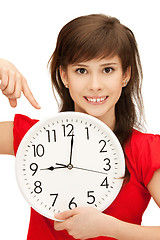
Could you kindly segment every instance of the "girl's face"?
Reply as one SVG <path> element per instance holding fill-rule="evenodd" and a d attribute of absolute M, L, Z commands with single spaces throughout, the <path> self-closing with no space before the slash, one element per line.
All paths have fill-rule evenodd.
<path fill-rule="evenodd" d="M 111 58 L 95 59 L 88 61 L 72 64 L 74 65 L 68 65 L 65 72 L 61 67 L 60 70 L 61 78 L 64 84 L 64 85 L 68 85 L 70 94 L 74 102 L 75 107 L 75 111 L 80 112 L 86 113 L 95 117 L 101 120 L 109 126 L 113 130 L 115 123 L 115 106 L 120 97 L 122 91 L 122 87 L 126 85 L 126 81 L 128 82 L 130 78 L 131 71 L 130 66 L 124 74 L 122 70 L 121 60 L 117 55 Z"/>

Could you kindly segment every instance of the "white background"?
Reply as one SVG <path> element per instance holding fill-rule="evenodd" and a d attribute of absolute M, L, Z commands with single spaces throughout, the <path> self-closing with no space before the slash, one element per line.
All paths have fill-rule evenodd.
<path fill-rule="evenodd" d="M 159 109 L 160 95 L 159 91 L 160 87 L 160 76 L 159 71 L 160 67 L 160 40 L 159 25 L 160 21 L 159 4 L 158 0 L 147 1 L 137 0 L 132 1 L 124 0 L 108 0 L 90 1 L 84 0 L 78 1 L 30 0 L 26 1 L 22 0 L 0 0 L 0 58 L 4 58 L 14 63 L 21 73 L 25 76 L 34 95 L 42 108 L 41 110 L 35 110 L 23 96 L 18 102 L 18 108 L 11 109 L 6 98 L 0 92 L 0 121 L 13 120 L 15 113 L 22 113 L 34 118 L 40 119 L 49 115 L 57 112 L 57 106 L 52 93 L 50 78 L 47 67 L 47 63 L 55 47 L 57 35 L 63 25 L 72 19 L 81 15 L 93 13 L 102 13 L 119 18 L 121 22 L 133 30 L 138 43 L 144 74 L 143 94 L 145 106 L 147 123 L 148 123 L 148 131 L 154 133 L 160 133 L 160 116 Z M 4 155 L 0 157 L 0 219 L 1 223 L 0 232 L 0 239 L 15 239 L 19 240 L 26 239 L 30 212 L 30 208 L 21 195 L 17 186 L 14 169 L 15 161 L 14 157 Z M 160 210 L 152 200 L 143 218 L 143 225 L 160 225 Z"/>

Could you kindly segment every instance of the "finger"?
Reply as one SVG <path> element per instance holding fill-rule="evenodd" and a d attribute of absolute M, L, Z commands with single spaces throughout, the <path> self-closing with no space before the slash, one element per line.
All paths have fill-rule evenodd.
<path fill-rule="evenodd" d="M 64 223 L 62 222 L 60 222 L 54 221 L 54 229 L 57 231 L 65 230 L 65 228 L 66 228 Z"/>
<path fill-rule="evenodd" d="M 6 89 L 8 85 L 8 71 L 7 70 L 3 70 L 1 73 L 0 79 L 1 78 L 0 88 L 2 91 Z"/>
<path fill-rule="evenodd" d="M 42 108 L 40 106 L 35 99 L 29 87 L 25 78 L 23 76 L 22 87 L 22 91 L 24 95 L 28 100 L 31 104 L 31 105 L 37 109 L 38 109 Z"/>
<path fill-rule="evenodd" d="M 8 76 L 8 84 L 6 88 L 2 91 L 4 95 L 8 96 L 13 94 L 15 89 L 15 85 L 17 78 L 16 80 L 16 76 L 15 72 L 11 71 L 9 71 Z"/>
<path fill-rule="evenodd" d="M 17 76 L 16 78 L 16 82 L 13 94 L 7 96 L 6 94 L 6 96 L 10 99 L 16 99 L 21 97 L 22 85 L 21 76 Z"/>
<path fill-rule="evenodd" d="M 17 106 L 17 100 L 15 99 L 9 99 L 10 106 L 14 108 Z"/>
<path fill-rule="evenodd" d="M 60 213 L 56 213 L 54 216 L 56 219 L 63 220 L 67 219 L 73 216 L 74 214 L 75 216 L 75 213 L 74 208 L 73 210 L 65 211 Z"/>
<path fill-rule="evenodd" d="M 63 217 L 63 221 L 61 218 L 61 220 L 57 218 L 55 218 L 59 220 L 57 222 L 55 219 L 54 223 L 54 226 L 55 230 L 59 231 L 64 230 L 68 230 L 69 226 L 68 221 L 70 221 L 70 218 L 64 219 Z"/>

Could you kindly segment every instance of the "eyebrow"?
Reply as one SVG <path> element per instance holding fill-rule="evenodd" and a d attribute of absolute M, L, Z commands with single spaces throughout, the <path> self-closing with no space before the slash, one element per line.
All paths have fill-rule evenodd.
<path fill-rule="evenodd" d="M 90 67 L 88 65 L 81 63 L 76 63 L 78 64 L 73 64 L 74 67 L 77 67 L 75 66 L 80 67 Z M 114 62 L 109 63 L 111 62 L 107 63 L 106 63 L 99 65 L 103 67 L 104 66 L 117 65 L 119 64 Z"/>
<path fill-rule="evenodd" d="M 102 66 L 114 65 L 118 65 L 118 63 L 112 62 L 114 63 L 110 62 L 112 63 L 106 63 L 99 65 Z"/>

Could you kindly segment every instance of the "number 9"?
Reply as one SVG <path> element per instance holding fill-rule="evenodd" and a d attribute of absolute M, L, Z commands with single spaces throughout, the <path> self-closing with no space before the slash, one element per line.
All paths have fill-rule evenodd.
<path fill-rule="evenodd" d="M 30 168 L 33 172 L 32 176 L 36 174 L 34 173 L 36 173 L 38 169 L 38 165 L 36 163 L 32 163 L 30 166 Z"/>

